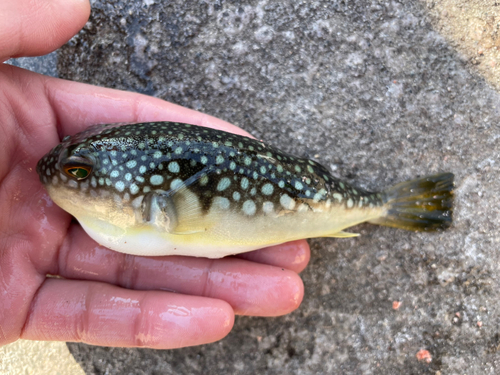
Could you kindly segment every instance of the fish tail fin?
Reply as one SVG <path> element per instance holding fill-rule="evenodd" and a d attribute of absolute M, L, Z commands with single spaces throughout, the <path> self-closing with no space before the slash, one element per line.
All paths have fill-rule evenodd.
<path fill-rule="evenodd" d="M 398 184 L 386 190 L 383 194 L 384 200 L 387 208 L 387 212 L 385 216 L 370 221 L 371 223 L 415 231 L 434 231 L 448 228 L 452 223 L 454 176 L 452 173 L 443 173 L 412 180 Z"/>

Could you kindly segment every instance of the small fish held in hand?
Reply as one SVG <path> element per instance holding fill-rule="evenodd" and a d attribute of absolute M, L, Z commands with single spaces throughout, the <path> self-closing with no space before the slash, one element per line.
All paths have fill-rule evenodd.
<path fill-rule="evenodd" d="M 346 237 L 357 236 L 342 230 L 359 223 L 367 222 L 410 230 L 430 231 L 448 228 L 452 223 L 453 173 L 443 173 L 401 183 L 379 193 L 368 192 L 336 179 L 322 166 L 314 161 L 295 157 L 257 140 L 214 129 L 173 122 L 97 125 L 73 136 L 68 136 L 38 162 L 37 171 L 53 201 L 76 218 L 88 234 L 101 245 L 120 252 L 138 255 L 182 255 L 219 258 L 297 239 L 317 237 Z"/>

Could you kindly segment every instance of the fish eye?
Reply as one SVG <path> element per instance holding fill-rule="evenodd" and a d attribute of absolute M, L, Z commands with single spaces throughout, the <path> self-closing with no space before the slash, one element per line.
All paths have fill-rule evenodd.
<path fill-rule="evenodd" d="M 77 180 L 83 180 L 87 178 L 91 173 L 93 168 L 93 164 L 88 160 L 84 158 L 76 156 L 72 156 L 62 162 L 62 168 L 68 176 Z"/>

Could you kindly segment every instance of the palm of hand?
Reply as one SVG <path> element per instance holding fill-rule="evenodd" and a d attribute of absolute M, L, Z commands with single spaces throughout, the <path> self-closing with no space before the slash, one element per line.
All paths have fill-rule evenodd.
<path fill-rule="evenodd" d="M 270 316 L 285 314 L 295 309 L 301 302 L 304 288 L 297 274 L 305 267 L 309 258 L 309 248 L 304 240 L 229 258 L 214 260 L 180 257 L 135 257 L 110 251 L 93 242 L 70 216 L 53 204 L 38 179 L 35 169 L 37 161 L 65 135 L 75 133 L 94 123 L 170 120 L 214 127 L 243 134 L 242 130 L 220 120 L 155 99 L 46 77 L 6 65 L 0 65 L 0 268 L 0 346 L 20 338 L 44 340 L 81 341 L 97 345 L 172 348 L 210 342 L 224 337 L 232 327 L 235 314 Z M 65 12 L 58 11 L 61 17 L 57 37 L 46 38 L 45 44 L 35 40 L 23 41 L 21 37 L 10 45 L 0 45 L 0 60 L 19 54 L 36 54 L 50 51 L 69 38 L 86 19 L 87 6 L 79 4 L 81 10 L 68 18 Z M 62 276 L 49 279 L 46 274 Z M 0 26 L 0 38 L 6 32 Z"/>

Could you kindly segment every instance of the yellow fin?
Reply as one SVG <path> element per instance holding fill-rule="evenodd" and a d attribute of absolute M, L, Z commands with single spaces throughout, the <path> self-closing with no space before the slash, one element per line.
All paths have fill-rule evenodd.
<path fill-rule="evenodd" d="M 329 235 L 324 236 L 322 237 L 327 237 L 344 238 L 357 237 L 361 234 L 357 233 L 351 233 L 343 231 L 342 231 Z"/>
<path fill-rule="evenodd" d="M 433 231 L 445 229 L 451 226 L 452 222 L 454 186 L 454 175 L 451 173 L 442 173 L 436 175 L 428 176 L 398 184 L 390 188 L 383 193 L 385 203 L 388 207 L 386 215 L 369 221 L 371 223 L 410 230 L 417 231 Z"/>
<path fill-rule="evenodd" d="M 166 191 L 156 191 L 147 195 L 144 201 L 143 215 L 146 221 L 153 223 L 162 230 L 175 235 L 188 235 L 207 231 L 210 225 L 203 217 L 199 200 L 197 196 L 189 190 L 189 186 L 198 180 L 204 174 L 199 172 L 181 183 L 180 182 L 170 190 Z"/>

